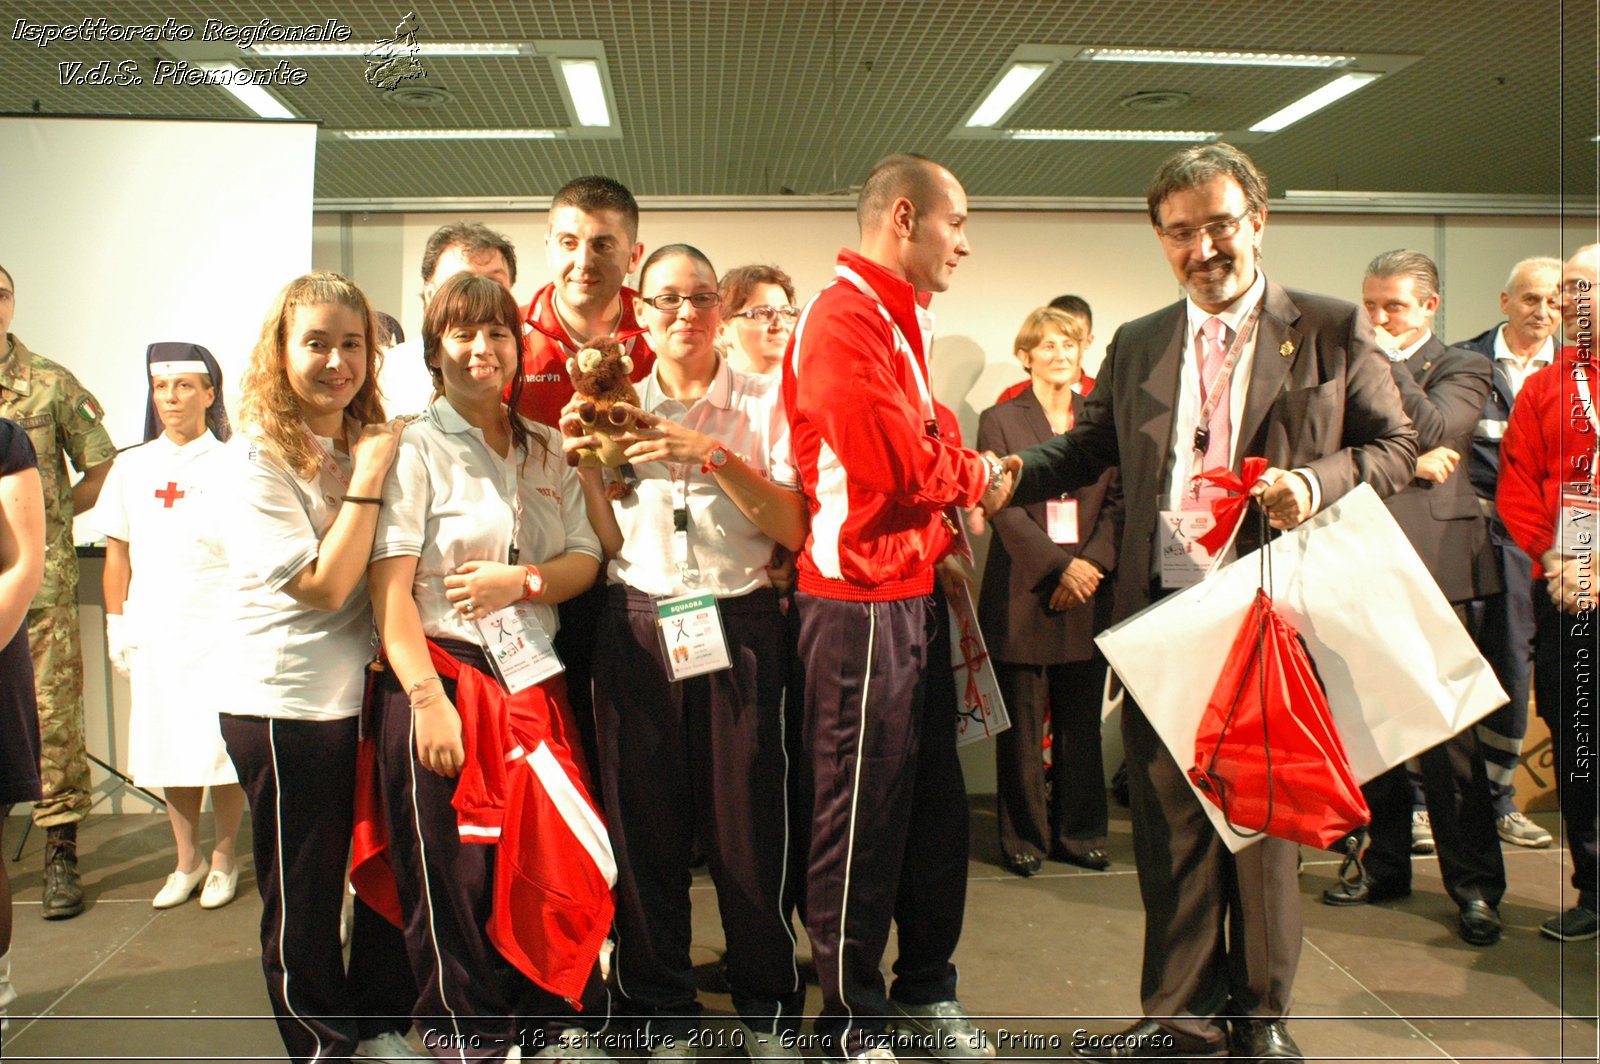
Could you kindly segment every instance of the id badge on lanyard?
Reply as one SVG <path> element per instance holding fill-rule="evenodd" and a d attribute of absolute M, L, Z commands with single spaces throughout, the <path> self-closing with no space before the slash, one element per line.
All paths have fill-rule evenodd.
<path fill-rule="evenodd" d="M 1202 510 L 1161 510 L 1158 515 L 1157 534 L 1161 587 L 1170 590 L 1188 587 L 1200 583 L 1212 566 L 1215 557 L 1195 540 L 1214 528 L 1215 519 L 1212 513 Z"/>
<path fill-rule="evenodd" d="M 551 640 L 538 619 L 532 603 L 514 603 L 474 622 L 483 642 L 491 666 L 507 693 L 515 694 L 562 672 L 565 668 L 555 651 Z"/>
<path fill-rule="evenodd" d="M 673 681 L 731 668 L 731 660 L 715 596 L 708 592 L 691 592 L 687 594 L 656 600 L 658 633 L 663 654 Z"/>

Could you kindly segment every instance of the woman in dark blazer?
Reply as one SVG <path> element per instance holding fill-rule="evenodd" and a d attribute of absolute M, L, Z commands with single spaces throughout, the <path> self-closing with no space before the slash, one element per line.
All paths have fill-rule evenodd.
<path fill-rule="evenodd" d="M 1110 584 L 1101 582 L 1116 564 L 1122 498 L 1114 470 L 1107 471 L 1098 481 L 1064 498 L 997 512 L 979 600 L 979 617 L 1013 726 L 998 736 L 996 748 L 1000 839 L 1008 868 L 1027 877 L 1038 871 L 1044 857 L 1098 870 L 1110 866 L 1104 847 L 1108 817 L 1100 738 L 1101 698 L 1106 666 L 1091 638 L 1109 620 Z M 1086 331 L 1080 320 L 1050 307 L 1030 312 L 1016 338 L 1015 353 L 1030 374 L 1031 387 L 980 415 L 978 449 L 1008 455 L 1069 430 L 1082 412 L 1084 400 L 1070 389 L 1079 372 Z M 1049 804 L 1041 749 L 1047 712 L 1050 718 L 1052 759 Z"/>

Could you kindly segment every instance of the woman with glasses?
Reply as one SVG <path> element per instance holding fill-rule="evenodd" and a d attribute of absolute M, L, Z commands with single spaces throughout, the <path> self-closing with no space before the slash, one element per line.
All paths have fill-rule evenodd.
<path fill-rule="evenodd" d="M 686 245 L 668 245 L 651 254 L 642 270 L 637 312 L 657 356 L 654 369 L 640 384 L 639 428 L 625 440 L 640 483 L 625 499 L 608 502 L 597 470 L 580 469 L 590 518 L 609 560 L 608 606 L 596 637 L 610 668 L 595 671 L 594 692 L 604 802 L 618 862 L 615 978 L 628 1006 L 643 1018 L 657 1058 L 692 1059 L 709 1040 L 692 1025 L 698 1007 L 690 944 L 690 852 L 699 826 L 715 885 L 727 944 L 727 977 L 743 1026 L 722 1043 L 756 1055 L 779 1052 L 778 1038 L 799 1028 L 804 995 L 789 917 L 800 874 L 789 860 L 789 775 L 784 732 L 798 723 L 785 715 L 785 624 L 766 568 L 775 542 L 798 549 L 807 527 L 804 505 L 788 455 L 787 422 L 776 380 L 737 372 L 712 346 L 722 320 L 716 272 L 703 253 Z M 595 442 L 582 433 L 573 403 L 561 420 L 569 451 Z"/>
<path fill-rule="evenodd" d="M 1111 864 L 1105 850 L 1108 812 L 1101 754 L 1100 715 L 1105 668 L 1092 637 L 1108 620 L 1109 596 L 1097 593 L 1117 558 L 1115 521 L 1121 498 L 1112 469 L 1098 481 L 1066 497 L 1000 511 L 992 519 L 994 528 L 977 608 L 1013 727 L 997 736 L 996 752 L 999 828 L 1004 859 L 1012 872 L 1025 877 L 1037 873 L 1044 857 L 1098 870 Z M 1077 375 L 1088 333 L 1081 319 L 1055 308 L 1039 308 L 1024 319 L 1013 348 L 1030 375 L 1030 388 L 982 413 L 979 425 L 978 448 L 1006 455 L 1066 432 L 1083 412 L 1084 400 L 1069 387 Z M 1048 792 L 1041 751 L 1047 713 L 1052 759 Z"/>
<path fill-rule="evenodd" d="M 793 281 L 782 269 L 767 265 L 747 265 L 731 269 L 722 277 L 719 288 L 723 321 L 718 338 L 719 346 L 735 370 L 757 376 L 776 376 L 781 368 L 782 359 L 798 317 Z"/>

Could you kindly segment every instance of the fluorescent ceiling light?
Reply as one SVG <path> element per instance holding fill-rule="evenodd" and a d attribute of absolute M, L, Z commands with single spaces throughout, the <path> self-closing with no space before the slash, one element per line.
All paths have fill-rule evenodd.
<path fill-rule="evenodd" d="M 442 57 L 455 56 L 478 57 L 513 57 L 534 55 L 534 48 L 531 42 L 487 41 L 483 42 L 418 42 L 415 54 L 420 57 Z M 297 57 L 365 56 L 373 51 L 377 44 L 348 42 L 300 42 L 296 43 L 264 43 L 253 45 L 250 51 L 264 56 Z"/>
<path fill-rule="evenodd" d="M 598 60 L 591 58 L 564 58 L 559 58 L 559 66 L 566 83 L 580 125 L 588 127 L 610 127 L 612 123 Z"/>
<path fill-rule="evenodd" d="M 1077 129 L 1017 129 L 1008 131 L 1005 135 L 1014 140 L 1061 141 L 1148 141 L 1193 143 L 1214 141 L 1221 135 L 1216 132 L 1179 130 Z"/>
<path fill-rule="evenodd" d="M 550 129 L 528 128 L 501 128 L 497 129 L 349 129 L 328 131 L 329 136 L 347 140 L 486 140 L 519 139 L 548 140 L 561 138 L 565 131 Z"/>
<path fill-rule="evenodd" d="M 216 75 L 212 83 L 226 90 L 257 115 L 264 118 L 293 119 L 299 117 L 259 85 L 249 83 L 255 72 L 233 62 L 204 62 L 199 64 L 202 69 Z"/>
<path fill-rule="evenodd" d="M 994 127 L 1049 69 L 1051 64 L 1047 62 L 1020 62 L 1013 63 L 966 123 L 967 127 Z"/>
<path fill-rule="evenodd" d="M 1382 75 L 1375 73 L 1349 73 L 1342 76 L 1299 99 L 1250 127 L 1250 132 L 1265 133 L 1275 133 L 1328 106 L 1378 79 Z"/>
<path fill-rule="evenodd" d="M 1094 61 L 1278 67 L 1311 68 L 1336 68 L 1348 66 L 1355 60 L 1355 56 L 1286 53 L 1129 48 L 1085 48 L 1076 58 Z"/>

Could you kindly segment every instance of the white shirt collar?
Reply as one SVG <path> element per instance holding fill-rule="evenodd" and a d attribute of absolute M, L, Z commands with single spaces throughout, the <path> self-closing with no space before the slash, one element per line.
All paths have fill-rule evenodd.
<path fill-rule="evenodd" d="M 1204 323 L 1211 317 L 1219 318 L 1234 336 L 1238 333 L 1240 324 L 1253 307 L 1257 305 L 1264 296 L 1265 286 L 1264 274 L 1258 269 L 1252 283 L 1240 297 L 1222 311 L 1214 315 L 1195 304 L 1191 297 L 1186 299 L 1190 338 L 1200 331 Z"/>
<path fill-rule="evenodd" d="M 729 409 L 732 402 L 732 369 L 727 361 L 718 353 L 716 368 L 711 382 L 702 398 L 718 409 Z M 660 361 L 658 357 L 656 365 L 640 385 L 640 404 L 642 409 L 652 413 L 665 402 L 677 402 L 689 408 L 695 403 L 684 404 L 667 394 L 659 380 Z"/>
<path fill-rule="evenodd" d="M 1506 326 L 1502 325 L 1495 333 L 1493 346 L 1495 359 L 1509 361 L 1520 369 L 1523 365 L 1506 343 L 1504 335 Z M 1547 337 L 1542 346 L 1527 363 L 1530 371 L 1535 366 L 1549 365 L 1553 360 L 1555 346 L 1553 337 Z"/>
<path fill-rule="evenodd" d="M 1397 351 L 1391 352 L 1385 349 L 1385 353 L 1394 361 L 1401 362 L 1409 360 L 1417 351 L 1429 341 L 1433 335 L 1430 329 L 1424 331 L 1421 337 L 1406 347 Z"/>

